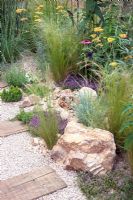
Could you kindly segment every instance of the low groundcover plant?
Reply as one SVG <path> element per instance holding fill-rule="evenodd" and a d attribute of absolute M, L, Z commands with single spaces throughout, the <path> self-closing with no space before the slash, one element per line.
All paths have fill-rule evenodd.
<path fill-rule="evenodd" d="M 1 94 L 0 94 L 2 101 L 7 102 L 16 102 L 21 100 L 22 98 L 22 94 L 21 90 L 17 87 L 11 86 L 10 88 L 6 90 L 5 88 Z"/>
<path fill-rule="evenodd" d="M 28 80 L 26 76 L 26 72 L 19 67 L 21 66 L 17 66 L 13 65 L 15 66 L 11 66 L 11 68 L 7 69 L 4 76 L 5 81 L 10 85 L 20 87 L 24 87 L 25 84 L 28 83 Z"/>

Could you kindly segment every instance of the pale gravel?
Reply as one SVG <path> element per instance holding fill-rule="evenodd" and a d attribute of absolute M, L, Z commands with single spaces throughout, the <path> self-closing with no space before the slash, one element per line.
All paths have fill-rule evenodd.
<path fill-rule="evenodd" d="M 78 186 L 77 185 L 77 180 L 76 182 L 77 177 L 75 172 L 69 171 L 64 170 L 63 167 L 57 164 L 50 158 L 50 154 L 48 152 L 45 156 L 40 153 L 37 148 L 33 147 L 31 143 L 32 139 L 32 137 L 29 133 L 25 132 L 25 133 L 14 134 L 4 138 L 0 138 L 0 180 L 9 179 L 7 178 L 11 177 L 28 172 L 35 169 L 37 167 L 48 166 L 52 167 L 61 178 L 66 182 L 67 186 L 67 187 L 51 194 L 38 199 L 39 200 L 84 200 L 86 199 L 81 192 Z M 2 121 L 14 118 L 19 111 L 19 103 L 4 103 L 0 102 L 0 121 Z"/>

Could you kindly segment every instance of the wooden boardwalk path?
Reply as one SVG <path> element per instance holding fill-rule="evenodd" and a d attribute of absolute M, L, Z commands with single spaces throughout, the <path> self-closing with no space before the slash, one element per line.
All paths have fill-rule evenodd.
<path fill-rule="evenodd" d="M 28 130 L 29 129 L 20 122 L 18 121 L 1 121 L 0 124 L 0 137 L 4 137 L 14 134 L 24 132 Z"/>
<path fill-rule="evenodd" d="M 63 188 L 67 186 L 63 180 L 58 176 L 52 168 L 48 167 L 45 166 L 37 169 L 31 172 L 10 178 L 6 180 L 2 181 L 0 181 L 0 200 L 34 200 L 45 195 L 47 195 L 58 190 Z"/>

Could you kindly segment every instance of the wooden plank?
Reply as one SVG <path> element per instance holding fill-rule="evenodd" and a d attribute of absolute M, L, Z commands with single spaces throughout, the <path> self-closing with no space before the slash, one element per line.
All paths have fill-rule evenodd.
<path fill-rule="evenodd" d="M 31 170 L 31 172 L 28 172 L 24 174 L 22 174 L 18 176 L 16 176 L 12 178 L 10 178 L 6 180 L 0 182 L 0 190 L 5 191 L 3 192 L 7 192 L 7 191 L 12 189 L 17 186 L 25 183 L 35 179 L 37 178 L 48 174 L 54 172 L 54 170 L 52 168 L 45 166 L 46 167 L 38 168 L 34 171 L 34 174 Z"/>
<path fill-rule="evenodd" d="M 0 81 L 0 89 L 2 89 L 8 86 L 8 84 L 6 82 Z"/>
<path fill-rule="evenodd" d="M 28 173 L 24 174 L 26 175 L 21 175 L 11 178 L 7 180 L 3 181 L 0 182 L 0 200 L 31 200 L 36 199 L 45 195 L 47 195 L 58 190 L 63 188 L 67 186 L 66 185 L 64 181 L 56 174 L 54 170 L 48 167 L 44 167 Z M 44 169 L 44 174 L 43 172 Z M 25 177 L 27 176 L 28 178 Z"/>
<path fill-rule="evenodd" d="M 4 137 L 14 134 L 24 132 L 28 130 L 28 127 L 24 126 L 21 122 L 17 121 L 3 121 L 1 122 L 0 123 L 0 137 Z"/>

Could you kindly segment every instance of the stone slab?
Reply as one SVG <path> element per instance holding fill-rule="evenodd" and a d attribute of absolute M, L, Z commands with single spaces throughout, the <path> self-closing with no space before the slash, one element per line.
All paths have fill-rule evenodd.
<path fill-rule="evenodd" d="M 66 187 L 67 186 L 65 182 L 57 175 L 53 169 L 47 166 L 43 166 L 45 167 L 38 168 L 28 173 L 22 174 L 18 176 L 13 177 L 3 181 L 0 181 L 0 200 L 31 200 L 36 199 L 54 192 L 60 189 L 62 189 Z"/>
<path fill-rule="evenodd" d="M 1 121 L 0 124 L 0 137 L 4 137 L 14 134 L 24 132 L 28 130 L 28 127 L 24 126 L 21 122 L 17 121 Z"/>

